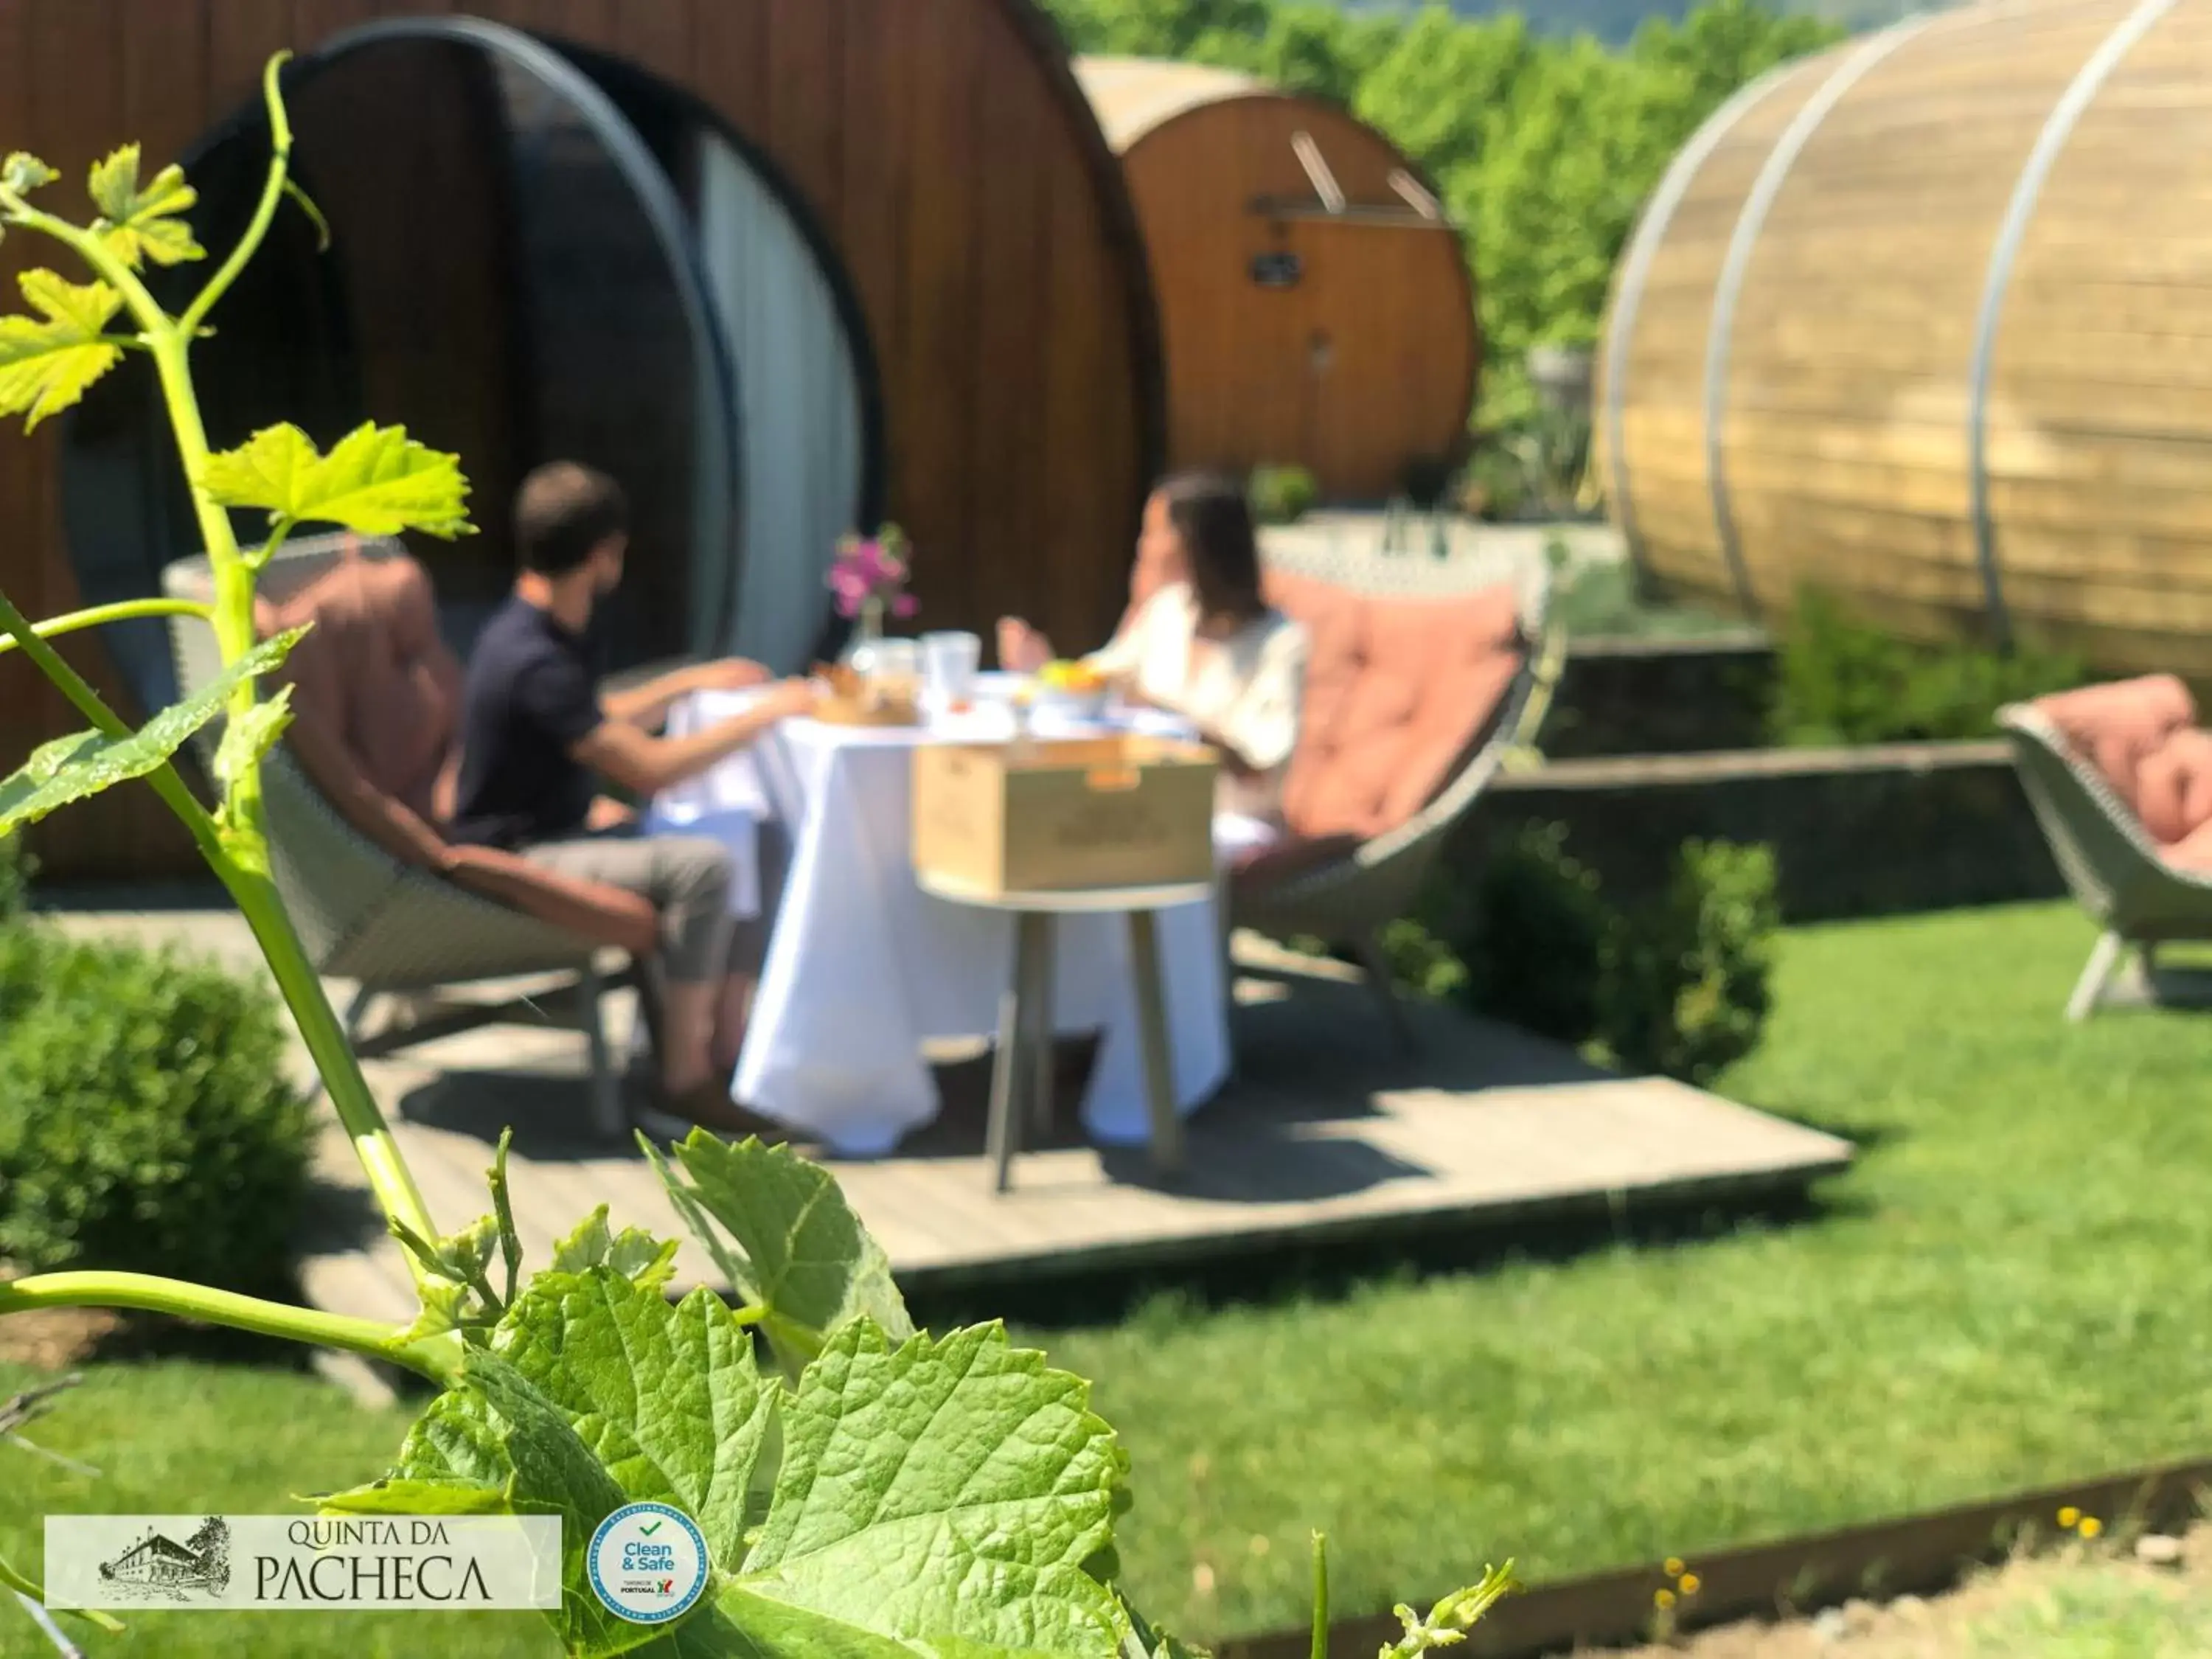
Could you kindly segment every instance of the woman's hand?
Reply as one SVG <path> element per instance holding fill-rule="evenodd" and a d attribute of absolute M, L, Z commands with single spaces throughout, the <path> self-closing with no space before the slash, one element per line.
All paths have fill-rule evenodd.
<path fill-rule="evenodd" d="M 1052 645 L 1042 634 L 1021 619 L 1010 617 L 1000 620 L 997 633 L 998 654 L 1000 666 L 1008 672 L 1023 674 L 1034 674 L 1054 658 Z"/>

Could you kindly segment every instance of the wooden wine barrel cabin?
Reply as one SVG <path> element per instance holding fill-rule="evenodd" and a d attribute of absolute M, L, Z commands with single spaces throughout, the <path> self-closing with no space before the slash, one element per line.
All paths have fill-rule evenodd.
<path fill-rule="evenodd" d="M 1408 463 L 1459 453 L 1474 399 L 1480 352 L 1472 278 L 1461 236 L 1413 164 L 1383 135 L 1338 108 L 1211 67 L 1124 58 L 1080 58 L 1077 71 L 1123 168 L 1148 250 L 1166 349 L 1170 453 L 1176 465 L 1234 468 L 1294 464 L 1309 469 L 1327 497 L 1351 501 L 1389 500 L 1401 490 Z"/>
<path fill-rule="evenodd" d="M 1596 393 L 1599 477 L 1638 558 L 1662 586 L 1773 620 L 1814 586 L 1907 635 L 2071 648 L 2109 674 L 2168 669 L 2212 684 L 2212 240 L 2204 228 L 2207 140 L 2212 140 L 2212 5 L 2164 0 L 2016 0 L 1922 17 L 1781 67 L 1722 107 L 1682 152 L 1646 209 L 1617 276 Z"/>
<path fill-rule="evenodd" d="M 185 158 L 203 194 L 194 226 L 217 254 L 243 222 L 266 158 L 258 79 L 270 54 L 289 47 L 297 173 L 332 222 L 328 252 L 291 212 L 195 357 L 217 443 L 289 417 L 325 441 L 372 416 L 463 455 L 481 537 L 423 547 L 449 633 L 463 647 L 511 573 L 507 503 L 531 465 L 568 453 L 608 466 L 629 483 L 638 520 L 629 580 L 609 635 L 617 663 L 732 648 L 796 667 L 828 641 L 824 571 L 838 533 L 892 519 L 913 538 L 921 626 L 979 628 L 1018 611 L 1073 642 L 1103 639 L 1121 611 L 1143 494 L 1164 460 L 1164 390 L 1150 276 L 1121 178 L 1049 22 L 1025 0 L 0 0 L 0 148 L 42 155 L 78 198 L 89 164 L 120 142 L 142 141 L 150 164 Z M 194 547 L 144 364 L 127 363 L 68 419 L 0 433 L 0 587 L 34 617 L 153 589 L 160 566 Z M 41 825 L 32 848 L 52 877 L 80 880 L 189 873 L 191 854 L 137 785 Z M 77 640 L 71 657 L 134 716 L 173 684 L 155 627 Z M 0 772 L 77 721 L 14 659 L 0 659 Z M 15 234 L 0 243 L 0 276 L 67 256 Z"/>

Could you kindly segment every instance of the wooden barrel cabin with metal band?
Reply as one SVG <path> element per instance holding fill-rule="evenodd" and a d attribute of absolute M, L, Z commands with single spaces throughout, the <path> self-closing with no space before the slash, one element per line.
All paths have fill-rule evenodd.
<path fill-rule="evenodd" d="M 1382 134 L 1340 109 L 1222 70 L 1139 59 L 1082 58 L 1077 71 L 1122 167 L 1148 251 L 1166 347 L 1170 454 L 1177 466 L 1304 465 L 1328 498 L 1379 501 L 1400 491 L 1409 463 L 1458 453 L 1475 393 L 1480 352 L 1471 276 L 1462 238 L 1412 163 Z"/>
<path fill-rule="evenodd" d="M 258 76 L 270 54 L 288 47 L 298 173 L 332 220 L 331 252 L 290 213 L 196 356 L 216 442 L 289 417 L 325 441 L 371 416 L 463 456 L 482 536 L 417 549 L 437 583 L 443 625 L 464 646 L 511 574 L 508 501 L 530 465 L 566 453 L 608 467 L 629 484 L 637 517 L 629 579 L 611 623 L 613 665 L 731 648 L 800 667 L 822 645 L 835 537 L 891 518 L 912 537 L 921 626 L 979 628 L 1014 611 L 1075 642 L 1104 639 L 1121 612 L 1144 491 L 1162 463 L 1164 416 L 1155 316 L 1142 246 L 1121 177 L 1050 24 L 1027 0 L 0 0 L 0 148 L 41 154 L 79 196 L 90 163 L 120 143 L 142 141 L 150 163 L 185 160 L 203 194 L 194 226 L 218 252 L 240 226 L 266 157 Z M 125 364 L 69 419 L 0 435 L 0 586 L 33 616 L 155 590 L 162 564 L 196 551 L 146 366 Z M 190 848 L 139 789 L 75 808 L 33 831 L 33 851 L 55 878 L 148 878 L 191 871 Z M 166 647 L 152 626 L 76 641 L 72 658 L 132 716 L 172 693 Z M 76 722 L 31 671 L 0 659 L 0 772 Z M 6 293 L 21 269 L 68 257 L 27 234 L 0 242 Z"/>
<path fill-rule="evenodd" d="M 2207 140 L 2212 137 L 2212 6 L 2201 0 L 2014 0 L 1926 15 L 1779 67 L 1721 109 L 1682 152 L 1647 206 L 1620 266 L 1597 372 L 1597 475 L 1635 556 L 1663 587 L 1775 621 L 1811 586 L 1910 635 L 2075 649 L 2106 673 L 2168 669 L 2212 684 L 2212 236 L 2203 228 Z"/>

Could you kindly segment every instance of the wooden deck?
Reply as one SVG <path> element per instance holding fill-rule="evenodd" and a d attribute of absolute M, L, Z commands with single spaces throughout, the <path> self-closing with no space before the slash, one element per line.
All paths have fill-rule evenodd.
<path fill-rule="evenodd" d="M 1594 1071 L 1551 1043 L 1437 1010 L 1421 1010 L 1419 1057 L 1395 1062 L 1363 988 L 1333 967 L 1273 956 L 1245 981 L 1240 1016 L 1246 1075 L 1190 1123 L 1189 1174 L 1172 1189 L 1155 1182 L 1142 1152 L 1097 1152 L 1067 1132 L 1018 1162 L 1014 1193 L 994 1195 L 982 1150 L 988 1054 L 945 1054 L 939 1065 L 947 1111 L 894 1158 L 834 1167 L 909 1292 L 1144 1265 L 1163 1267 L 1276 1245 L 1544 1218 L 1619 1203 L 1737 1199 L 1797 1188 L 1849 1164 L 1849 1144 L 1664 1080 L 1623 1079 Z M 369 1068 L 437 1221 L 455 1227 L 489 1209 L 483 1177 L 501 1126 L 516 1129 L 511 1178 L 520 1233 L 532 1262 L 599 1203 L 610 1204 L 617 1221 L 682 1236 L 673 1212 L 642 1158 L 589 1139 L 575 1036 L 496 1027 L 426 1046 Z M 319 1162 L 322 1192 L 303 1280 L 310 1299 L 331 1310 L 392 1320 L 411 1316 L 413 1302 L 398 1248 L 381 1237 L 349 1148 L 333 1125 Z M 1088 1054 L 1070 1043 L 1062 1053 L 1066 1118 Z M 678 1282 L 696 1285 L 710 1271 L 687 1243 Z"/>

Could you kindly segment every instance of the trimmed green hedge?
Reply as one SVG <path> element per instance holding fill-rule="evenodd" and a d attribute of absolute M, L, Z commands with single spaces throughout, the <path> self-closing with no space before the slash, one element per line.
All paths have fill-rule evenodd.
<path fill-rule="evenodd" d="M 73 943 L 22 920 L 0 925 L 0 1256 L 30 1272 L 75 1267 L 157 1273 L 246 1291 L 276 1291 L 289 1279 L 290 1238 L 305 1195 L 311 1152 L 311 1114 L 285 1074 L 286 1038 L 272 995 L 213 967 L 131 946 Z"/>
<path fill-rule="evenodd" d="M 1401 986 L 1586 1050 L 1626 1073 L 1658 1073 L 1702 1085 L 1758 1047 L 1769 1011 L 1772 941 L 1779 927 L 1776 866 L 1771 848 L 1692 842 L 1680 849 L 1673 881 L 1659 900 L 1624 910 L 1606 901 L 1595 874 L 1571 855 L 1561 825 L 1531 825 L 1471 884 L 1440 878 L 1425 896 L 1418 915 L 1387 929 L 1385 946 Z"/>

